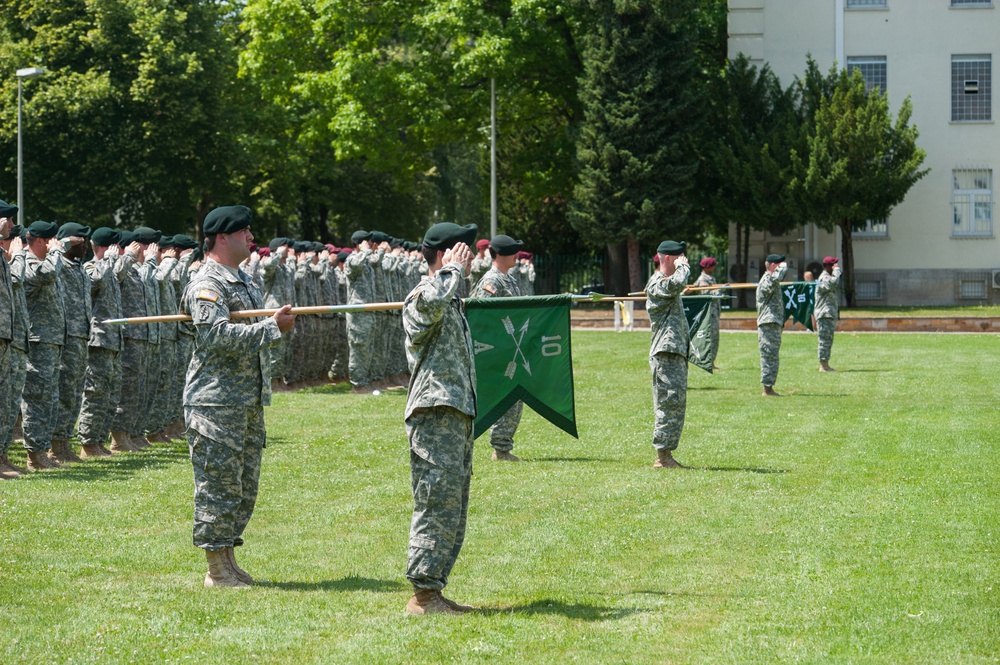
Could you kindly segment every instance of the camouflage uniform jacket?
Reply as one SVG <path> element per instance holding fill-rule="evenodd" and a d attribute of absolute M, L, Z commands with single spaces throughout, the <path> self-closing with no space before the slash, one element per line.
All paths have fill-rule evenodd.
<path fill-rule="evenodd" d="M 25 253 L 26 266 L 25 271 L 24 291 L 28 307 L 29 327 L 29 341 L 47 343 L 62 346 L 65 340 L 66 326 L 59 280 L 62 264 L 62 247 L 48 251 L 46 259 L 40 259 L 30 252 Z"/>
<path fill-rule="evenodd" d="M 702 287 L 715 285 L 719 282 L 712 276 L 702 271 L 692 286 Z M 710 296 L 718 296 L 722 292 L 718 289 L 707 289 L 700 291 L 694 292 L 693 295 Z M 712 311 L 715 316 L 721 315 L 721 301 L 717 299 L 712 301 Z"/>
<path fill-rule="evenodd" d="M 485 252 L 483 257 L 476 256 L 473 260 L 471 266 L 471 279 L 474 286 L 478 284 L 484 275 L 489 271 L 492 266 L 492 259 L 489 252 Z"/>
<path fill-rule="evenodd" d="M 154 255 L 146 258 L 142 264 L 137 264 L 136 267 L 142 279 L 147 316 L 160 316 L 159 303 L 159 285 L 156 275 L 158 264 L 158 258 Z M 148 324 L 148 340 L 152 345 L 159 342 L 161 327 L 165 324 Z"/>
<path fill-rule="evenodd" d="M 827 318 L 838 319 L 839 315 L 838 288 L 841 271 L 840 265 L 835 265 L 832 276 L 824 270 L 820 275 L 815 286 L 815 299 L 814 314 L 817 319 Z"/>
<path fill-rule="evenodd" d="M 28 350 L 29 326 L 28 311 L 24 288 L 26 264 L 25 252 L 21 251 L 13 256 L 10 263 L 10 269 L 13 297 L 13 333 L 11 346 L 25 352 Z"/>
<path fill-rule="evenodd" d="M 13 340 L 14 328 L 14 312 L 15 306 L 11 268 L 4 251 L 0 248 L 0 339 L 9 341 Z"/>
<path fill-rule="evenodd" d="M 257 317 L 230 321 L 230 312 L 264 307 L 261 292 L 248 275 L 242 271 L 234 272 L 207 257 L 201 269 L 186 287 L 182 303 L 184 313 L 192 315 L 195 334 L 193 353 L 187 372 L 183 400 L 184 406 L 268 406 L 271 400 L 270 353 L 272 347 L 280 344 L 281 334 L 276 323 L 272 317 Z"/>
<path fill-rule="evenodd" d="M 476 380 L 471 336 L 462 301 L 456 294 L 465 282 L 464 268 L 455 261 L 439 269 L 433 277 L 425 277 L 405 299 L 402 319 L 406 337 L 406 351 L 411 377 L 404 418 L 408 418 L 416 409 L 443 406 L 452 407 L 471 417 L 476 416 Z"/>
<path fill-rule="evenodd" d="M 290 303 L 286 301 L 283 264 L 280 256 L 275 253 L 270 256 L 264 257 L 260 263 L 263 296 L 266 307 L 279 307 Z"/>
<path fill-rule="evenodd" d="M 150 316 L 154 313 L 147 311 L 146 287 L 140 270 L 141 266 L 136 262 L 138 257 L 132 256 L 129 269 L 124 273 L 124 277 L 119 277 L 121 290 L 121 297 L 123 316 L 128 318 Z M 150 324 L 132 324 L 123 327 L 122 334 L 124 338 L 143 340 L 148 340 Z M 118 262 L 124 262 L 130 254 L 126 253 L 119 257 Z"/>
<path fill-rule="evenodd" d="M 772 273 L 766 272 L 761 277 L 756 290 L 756 306 L 758 314 L 757 321 L 758 325 L 767 324 L 774 324 L 783 325 L 785 320 L 783 298 L 780 286 L 780 282 L 785 273 L 786 269 L 778 266 Z"/>
<path fill-rule="evenodd" d="M 64 312 L 66 323 L 66 335 L 70 337 L 89 339 L 91 333 L 90 329 L 92 314 L 91 287 L 89 277 L 80 259 L 67 259 L 64 254 L 62 258 L 63 264 L 59 279 Z"/>
<path fill-rule="evenodd" d="M 672 353 L 687 358 L 689 346 L 689 330 L 680 296 L 686 288 L 690 267 L 684 264 L 676 266 L 674 275 L 668 276 L 656 270 L 650 278 L 646 286 L 647 301 L 646 305 L 652 332 L 650 351 L 651 357 L 659 353 Z"/>
<path fill-rule="evenodd" d="M 480 279 L 476 285 L 471 296 L 475 298 L 500 297 L 513 297 L 520 296 L 521 294 L 517 281 L 494 266 L 489 269 Z"/>
<path fill-rule="evenodd" d="M 177 313 L 177 299 L 171 274 L 177 267 L 178 263 L 177 259 L 170 257 L 165 257 L 161 261 L 155 272 L 158 289 L 158 310 L 160 315 L 169 315 Z M 160 339 L 177 340 L 178 322 L 159 323 L 159 333 Z"/>
<path fill-rule="evenodd" d="M 92 303 L 91 333 L 88 345 L 118 351 L 122 348 L 123 329 L 127 326 L 117 325 L 102 325 L 105 319 L 123 318 L 123 314 L 120 282 L 125 279 L 135 259 L 133 255 L 127 253 L 118 257 L 110 257 L 103 259 L 92 259 L 83 265 L 90 278 Z"/>
<path fill-rule="evenodd" d="M 348 304 L 357 304 L 374 303 L 376 295 L 375 274 L 374 264 L 380 264 L 384 250 L 380 249 L 374 252 L 370 250 L 356 250 L 349 255 L 345 261 L 344 268 L 348 281 Z"/>

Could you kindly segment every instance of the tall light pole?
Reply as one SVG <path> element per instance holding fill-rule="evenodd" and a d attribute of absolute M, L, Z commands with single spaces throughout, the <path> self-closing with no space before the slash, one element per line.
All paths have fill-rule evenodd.
<path fill-rule="evenodd" d="M 22 163 L 22 158 L 23 154 L 22 145 L 22 80 L 35 78 L 44 74 L 44 69 L 39 67 L 17 69 L 16 74 L 18 81 L 17 135 L 17 194 L 18 216 L 18 224 L 23 226 L 24 210 Z"/>
<path fill-rule="evenodd" d="M 496 105 L 495 78 L 491 78 L 491 184 L 490 195 L 491 217 L 491 238 L 495 237 L 498 233 L 497 212 L 497 172 L 496 149 Z"/>

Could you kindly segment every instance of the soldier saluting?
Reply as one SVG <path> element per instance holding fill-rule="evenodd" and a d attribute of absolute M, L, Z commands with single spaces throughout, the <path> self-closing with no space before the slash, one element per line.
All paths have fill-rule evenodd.
<path fill-rule="evenodd" d="M 250 255 L 252 213 L 245 205 L 214 208 L 204 221 L 206 260 L 186 288 L 182 300 L 183 312 L 192 315 L 195 334 L 194 349 L 187 373 L 183 398 L 186 429 L 194 472 L 195 500 L 193 539 L 195 546 L 205 550 L 209 567 L 204 586 L 246 587 L 254 580 L 236 564 L 233 548 L 242 544 L 242 534 L 252 514 L 257 496 L 261 457 L 266 438 L 263 410 L 271 401 L 270 354 L 285 332 L 293 329 L 295 317 L 289 311 L 292 305 L 285 305 L 271 317 L 230 320 L 231 311 L 263 308 L 262 294 L 249 275 L 238 268 Z"/>

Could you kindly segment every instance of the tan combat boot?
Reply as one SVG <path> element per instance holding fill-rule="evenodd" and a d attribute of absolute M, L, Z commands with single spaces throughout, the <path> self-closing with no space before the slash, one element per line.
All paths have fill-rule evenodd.
<path fill-rule="evenodd" d="M 205 587 L 249 588 L 249 585 L 241 581 L 236 575 L 231 566 L 227 552 L 224 548 L 223 550 L 213 551 L 206 550 L 206 557 L 209 567 L 204 583 Z"/>
<path fill-rule="evenodd" d="M 764 385 L 763 388 L 762 396 L 780 397 L 780 394 L 774 391 L 773 386 L 768 386 Z"/>
<path fill-rule="evenodd" d="M 494 450 L 492 456 L 492 460 L 497 461 L 519 462 L 522 460 L 513 454 L 509 451 L 504 451 Z"/>
<path fill-rule="evenodd" d="M 11 480 L 19 478 L 22 474 L 12 467 L 8 465 L 0 463 L 0 480 Z"/>
<path fill-rule="evenodd" d="M 473 612 L 479 610 L 476 607 L 467 605 L 460 604 L 445 597 L 442 592 L 439 592 L 440 599 L 450 608 L 460 613 Z"/>
<path fill-rule="evenodd" d="M 235 557 L 235 548 L 229 547 L 224 550 L 228 557 L 230 566 L 238 579 L 246 584 L 250 585 L 254 584 L 253 578 L 237 564 Z"/>
<path fill-rule="evenodd" d="M 98 447 L 103 456 L 107 457 L 111 457 L 113 455 L 112 451 L 107 448 L 104 444 L 99 444 Z"/>
<path fill-rule="evenodd" d="M 114 431 L 110 433 L 112 442 L 110 449 L 112 453 L 134 452 L 134 448 L 131 446 L 129 437 L 127 433 L 123 431 Z"/>
<path fill-rule="evenodd" d="M 56 468 L 53 463 L 47 455 L 45 451 L 28 451 L 27 456 L 27 470 L 35 472 L 52 468 Z"/>
<path fill-rule="evenodd" d="M 653 468 L 686 468 L 673 458 L 670 450 L 663 449 L 661 450 L 657 449 L 657 458 L 653 464 Z"/>
<path fill-rule="evenodd" d="M 838 371 L 830 367 L 828 361 L 824 361 L 820 360 L 820 367 L 819 372 L 835 372 Z"/>
<path fill-rule="evenodd" d="M 81 457 L 84 459 L 91 459 L 106 456 L 98 445 L 91 445 L 83 444 L 81 451 Z"/>
<path fill-rule="evenodd" d="M 153 445 L 151 443 L 144 434 L 133 436 L 130 433 L 129 437 L 131 444 L 135 451 L 140 451 Z"/>
<path fill-rule="evenodd" d="M 0 456 L 0 464 L 10 468 L 22 475 L 27 474 L 27 469 L 16 465 L 11 462 L 7 454 L 3 454 L 5 455 Z"/>
<path fill-rule="evenodd" d="M 411 598 L 406 606 L 405 611 L 410 614 L 420 615 L 429 614 L 442 614 L 459 615 L 460 612 L 450 607 L 443 599 L 439 591 L 432 589 L 415 589 L 415 593 Z"/>
<path fill-rule="evenodd" d="M 52 451 L 55 455 L 57 460 L 62 463 L 71 463 L 84 462 L 81 458 L 75 454 L 72 445 L 68 439 L 53 439 L 52 444 Z"/>

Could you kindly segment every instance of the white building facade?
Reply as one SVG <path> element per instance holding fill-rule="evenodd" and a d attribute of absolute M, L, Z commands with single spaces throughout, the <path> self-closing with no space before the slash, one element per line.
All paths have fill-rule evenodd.
<path fill-rule="evenodd" d="M 1000 12 L 990 0 L 729 0 L 729 57 L 744 53 L 757 67 L 767 63 L 785 87 L 805 73 L 807 54 L 811 54 L 824 74 L 835 64 L 860 69 L 869 86 L 879 86 L 887 93 L 894 116 L 907 95 L 911 97 L 914 111 L 911 122 L 921 132 L 917 143 L 928 153 L 923 168 L 931 169 L 886 220 L 871 220 L 865 232 L 854 234 L 857 306 L 1000 304 L 1000 255 L 995 198 L 1000 158 L 1000 136 L 993 90 L 994 68 L 1000 52 Z M 753 231 L 750 246 L 750 279 L 760 275 L 763 257 L 772 252 L 788 254 L 793 279 L 828 255 L 840 256 L 840 233 L 827 233 L 807 223 L 790 236 L 775 236 Z M 736 248 L 735 228 L 730 229 L 730 249 Z"/>

